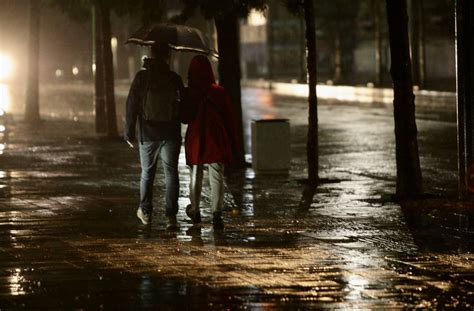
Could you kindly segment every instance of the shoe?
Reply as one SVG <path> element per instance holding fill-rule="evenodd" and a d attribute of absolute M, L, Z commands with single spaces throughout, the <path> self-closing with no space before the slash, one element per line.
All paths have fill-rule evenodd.
<path fill-rule="evenodd" d="M 174 230 L 178 228 L 176 216 L 168 216 L 168 220 L 166 225 L 166 229 L 169 230 Z"/>
<path fill-rule="evenodd" d="M 215 230 L 220 230 L 224 229 L 224 223 L 222 218 L 221 213 L 214 213 L 213 216 L 212 223 L 213 221 L 213 226 Z"/>
<path fill-rule="evenodd" d="M 201 217 L 199 212 L 197 213 L 193 212 L 192 210 L 192 206 L 190 203 L 186 208 L 186 215 L 191 219 L 194 224 L 197 224 L 201 222 Z"/>
<path fill-rule="evenodd" d="M 137 216 L 144 225 L 146 225 L 150 223 L 151 219 L 150 215 L 146 213 L 143 212 L 142 208 L 138 208 L 136 214 Z"/>

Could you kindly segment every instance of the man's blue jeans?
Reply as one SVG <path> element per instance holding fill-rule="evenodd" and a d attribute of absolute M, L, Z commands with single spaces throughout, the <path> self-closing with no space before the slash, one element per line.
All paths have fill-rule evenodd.
<path fill-rule="evenodd" d="M 160 159 L 164 170 L 166 191 L 165 195 L 166 201 L 166 216 L 173 216 L 177 214 L 178 210 L 179 183 L 178 170 L 178 163 L 181 144 L 181 140 L 161 140 L 163 141 L 145 142 L 139 144 L 141 168 L 140 195 L 140 207 L 144 213 L 151 214 L 153 207 L 152 201 L 153 197 L 153 185 L 155 177 L 158 159 Z"/>

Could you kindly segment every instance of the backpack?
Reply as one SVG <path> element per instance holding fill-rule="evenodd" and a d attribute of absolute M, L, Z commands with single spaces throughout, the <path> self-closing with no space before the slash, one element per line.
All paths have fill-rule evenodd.
<path fill-rule="evenodd" d="M 150 122 L 169 122 L 179 120 L 179 108 L 180 94 L 178 84 L 175 76 L 171 70 L 165 73 L 154 74 L 150 71 L 148 75 L 146 91 L 143 101 L 142 114 L 143 120 Z"/>

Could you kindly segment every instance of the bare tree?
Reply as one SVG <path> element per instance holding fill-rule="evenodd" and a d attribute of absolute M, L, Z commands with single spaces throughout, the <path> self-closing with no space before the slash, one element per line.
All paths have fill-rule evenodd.
<path fill-rule="evenodd" d="M 107 118 L 107 136 L 112 137 L 118 136 L 115 99 L 114 88 L 114 78 L 113 57 L 111 45 L 111 36 L 110 13 L 110 8 L 108 4 L 104 2 L 100 2 L 99 6 L 102 24 L 101 26 L 102 34 L 102 49 L 104 65 L 105 89 L 106 112 Z"/>
<path fill-rule="evenodd" d="M 413 85 L 411 71 L 411 64 L 408 31 L 407 0 L 386 0 L 386 4 L 390 43 L 391 61 L 391 74 L 393 82 L 394 96 L 394 108 L 396 151 L 397 175 L 396 192 L 399 199 L 412 198 L 421 194 L 422 188 L 422 180 L 418 149 L 417 134 L 417 129 L 415 115 L 415 97 L 413 93 Z"/>
<path fill-rule="evenodd" d="M 92 8 L 93 38 L 93 62 L 95 66 L 94 77 L 95 90 L 94 91 L 94 98 L 95 120 L 96 133 L 107 133 L 107 125 L 105 97 L 105 72 L 103 54 L 102 18 L 101 11 L 97 3 L 93 3 Z"/>
<path fill-rule="evenodd" d="M 308 184 L 304 196 L 307 200 L 308 193 L 312 193 L 311 198 L 314 193 L 315 187 L 319 181 L 319 159 L 318 136 L 318 122 L 317 99 L 317 92 L 316 88 L 317 80 L 317 60 L 316 37 L 316 21 L 314 0 L 282 0 L 288 10 L 292 13 L 303 17 L 305 25 L 306 53 L 307 79 L 308 87 L 308 120 L 307 143 Z"/>
<path fill-rule="evenodd" d="M 374 30 L 375 56 L 375 83 L 378 87 L 383 84 L 382 57 L 382 36 L 381 17 L 380 0 L 371 0 L 372 14 L 373 18 Z"/>
<path fill-rule="evenodd" d="M 303 2 L 306 30 L 305 34 L 306 38 L 307 54 L 308 88 L 309 86 L 308 107 L 309 111 L 308 120 L 307 147 L 308 177 L 309 184 L 317 184 L 319 178 L 318 173 L 319 160 L 318 157 L 318 123 L 317 100 L 316 86 L 317 80 L 317 65 L 316 40 L 314 6 L 313 0 L 304 0 Z"/>
<path fill-rule="evenodd" d="M 28 72 L 27 77 L 26 92 L 25 115 L 25 121 L 31 125 L 35 125 L 39 123 L 40 119 L 39 108 L 39 47 L 40 49 L 39 41 L 40 19 L 41 0 L 29 0 L 29 27 L 28 50 L 28 64 L 27 68 Z"/>
<path fill-rule="evenodd" d="M 244 146 L 241 98 L 241 85 L 240 81 L 241 77 L 240 60 L 240 36 L 239 23 L 237 13 L 230 11 L 215 19 L 215 23 L 217 34 L 218 47 L 220 55 L 218 68 L 219 74 L 219 84 L 223 86 L 228 92 L 232 102 L 232 106 L 235 117 L 238 122 L 236 122 L 236 129 L 240 146 Z M 245 161 L 243 149 L 241 152 L 233 151 L 237 161 L 241 166 Z"/>

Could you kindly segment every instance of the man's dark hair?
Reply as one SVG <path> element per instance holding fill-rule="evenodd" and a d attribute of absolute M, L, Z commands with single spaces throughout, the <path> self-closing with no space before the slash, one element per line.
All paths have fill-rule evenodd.
<path fill-rule="evenodd" d="M 151 54 L 152 58 L 166 60 L 170 55 L 170 51 L 171 53 L 169 46 L 166 44 L 160 43 L 158 44 L 153 44 L 151 47 Z"/>

